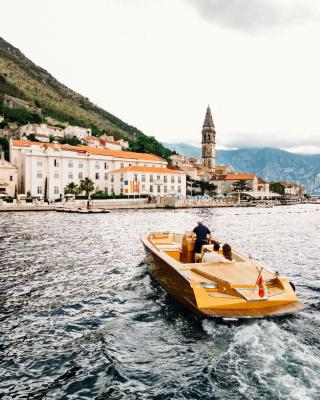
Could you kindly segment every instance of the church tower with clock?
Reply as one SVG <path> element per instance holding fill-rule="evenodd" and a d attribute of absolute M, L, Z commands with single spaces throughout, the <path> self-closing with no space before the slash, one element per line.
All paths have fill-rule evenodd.
<path fill-rule="evenodd" d="M 202 158 L 201 160 L 204 167 L 212 169 L 215 168 L 215 138 L 216 132 L 212 117 L 211 110 L 208 104 L 202 131 Z"/>

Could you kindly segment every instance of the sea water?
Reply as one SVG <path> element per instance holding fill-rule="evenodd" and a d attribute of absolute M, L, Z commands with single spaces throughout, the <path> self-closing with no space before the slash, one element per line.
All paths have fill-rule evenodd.
<path fill-rule="evenodd" d="M 113 211 L 109 214 L 85 215 L 48 212 L 38 213 L 0 213 L 0 399 L 271 399 L 320 399 L 320 318 L 319 314 L 320 274 L 320 205 L 301 205 L 270 208 L 218 208 L 214 209 Z M 140 235 L 153 230 L 170 230 L 182 233 L 193 228 L 199 217 L 204 219 L 216 238 L 249 255 L 294 282 L 300 300 L 306 303 L 307 309 L 296 316 L 273 319 L 226 322 L 208 319 L 200 320 L 178 305 L 148 274 Z"/>

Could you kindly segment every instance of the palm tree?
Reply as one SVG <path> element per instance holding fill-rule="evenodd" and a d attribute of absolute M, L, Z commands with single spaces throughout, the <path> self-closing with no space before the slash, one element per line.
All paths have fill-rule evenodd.
<path fill-rule="evenodd" d="M 77 195 L 79 192 L 79 186 L 74 183 L 75 182 L 70 182 L 64 189 L 64 194 L 70 194 Z"/>
<path fill-rule="evenodd" d="M 90 178 L 86 177 L 80 181 L 80 191 L 85 191 L 87 197 L 89 196 L 90 192 L 94 191 L 94 184 L 92 180 Z"/>

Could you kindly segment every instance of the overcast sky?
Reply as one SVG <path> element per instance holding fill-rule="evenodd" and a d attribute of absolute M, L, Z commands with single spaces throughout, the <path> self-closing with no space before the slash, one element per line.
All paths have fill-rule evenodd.
<path fill-rule="evenodd" d="M 16 47 L 37 64 L 46 69 L 60 81 L 122 119 L 161 141 L 199 144 L 201 140 L 201 129 L 207 105 L 210 104 L 217 132 L 217 147 L 272 146 L 306 152 L 320 152 L 320 62 L 319 49 L 320 27 L 320 0 L 26 0 L 0 0 L 1 23 L 0 35 Z"/>

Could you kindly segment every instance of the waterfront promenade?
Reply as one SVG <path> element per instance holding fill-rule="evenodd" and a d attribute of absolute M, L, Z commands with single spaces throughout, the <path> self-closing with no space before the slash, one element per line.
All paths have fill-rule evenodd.
<path fill-rule="evenodd" d="M 237 202 L 230 198 L 224 199 L 199 199 L 195 198 L 191 199 L 168 198 L 160 197 L 157 199 L 149 203 L 144 199 L 119 199 L 97 200 L 92 200 L 91 208 L 94 209 L 100 208 L 107 209 L 144 209 L 167 208 L 175 209 L 182 208 L 201 208 L 224 207 L 232 207 L 237 206 Z M 43 202 L 25 203 L 20 204 L 14 203 L 7 203 L 3 202 L 0 205 L 0 212 L 29 211 L 54 211 L 60 208 L 87 208 L 87 200 L 76 200 L 52 204 L 48 204 Z"/>

